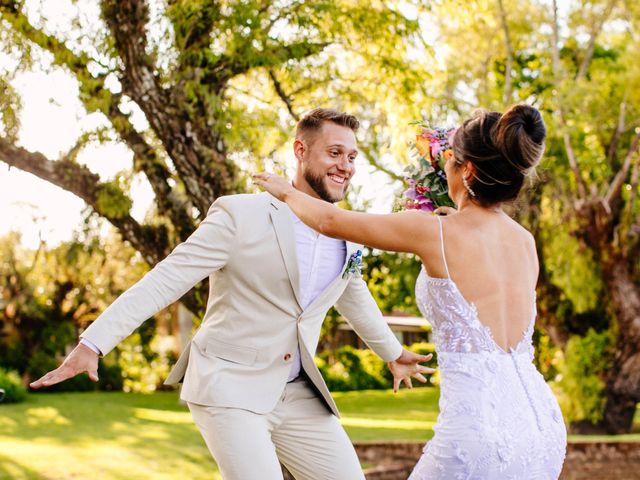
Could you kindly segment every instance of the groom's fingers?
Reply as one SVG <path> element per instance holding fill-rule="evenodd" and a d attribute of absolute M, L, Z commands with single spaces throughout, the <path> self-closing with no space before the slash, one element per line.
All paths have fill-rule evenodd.
<path fill-rule="evenodd" d="M 259 185 L 263 185 L 265 178 L 264 179 L 264 174 L 262 174 L 256 173 L 258 174 L 253 174 L 252 177 L 253 182 Z"/>
<path fill-rule="evenodd" d="M 433 357 L 433 354 L 430 354 L 426 355 L 419 355 L 418 363 L 419 362 L 426 362 L 430 361 Z"/>
<path fill-rule="evenodd" d="M 428 367 L 422 366 L 423 365 L 418 365 L 418 370 L 421 374 L 422 373 L 432 374 L 436 372 L 436 369 Z"/>
<path fill-rule="evenodd" d="M 61 382 L 73 377 L 80 372 L 75 372 L 69 367 L 65 365 L 61 365 L 61 366 L 54 370 L 49 372 L 39 379 L 31 383 L 29 387 L 36 389 L 53 385 Z M 93 375 L 97 378 L 97 373 Z"/>
<path fill-rule="evenodd" d="M 427 383 L 427 379 L 420 373 L 417 373 L 412 376 L 422 383 Z"/>
<path fill-rule="evenodd" d="M 397 378 L 394 377 L 393 384 L 393 389 L 394 393 L 397 393 L 400 387 L 400 385 L 401 379 Z"/>

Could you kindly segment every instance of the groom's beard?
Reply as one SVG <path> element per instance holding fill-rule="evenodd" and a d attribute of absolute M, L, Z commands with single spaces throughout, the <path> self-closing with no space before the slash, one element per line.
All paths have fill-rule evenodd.
<path fill-rule="evenodd" d="M 325 177 L 320 175 L 315 175 L 312 171 L 307 170 L 304 174 L 305 179 L 309 185 L 316 193 L 321 199 L 327 202 L 331 203 L 335 203 L 341 201 L 344 197 L 344 193 L 348 185 L 346 184 L 341 194 L 337 196 L 331 193 L 326 186 L 325 181 Z"/>

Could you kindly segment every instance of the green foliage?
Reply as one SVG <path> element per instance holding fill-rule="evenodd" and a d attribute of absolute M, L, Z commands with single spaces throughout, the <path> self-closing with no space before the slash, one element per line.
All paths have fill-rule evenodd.
<path fill-rule="evenodd" d="M 118 179 L 113 181 L 104 183 L 99 190 L 97 194 L 96 205 L 99 212 L 110 217 L 117 218 L 121 218 L 129 214 L 132 206 L 132 201 L 126 194 L 125 195 L 121 179 Z"/>
<path fill-rule="evenodd" d="M 390 388 L 393 384 L 393 378 L 385 363 L 372 351 L 368 349 L 363 350 L 355 349 L 350 346 L 343 346 L 332 352 L 325 351 L 316 358 L 316 363 L 327 385 L 331 391 L 343 391 Z M 417 343 L 407 348 L 411 351 L 424 355 L 435 354 L 434 345 L 429 343 Z M 431 375 L 425 375 L 428 381 L 426 386 L 436 383 Z M 419 386 L 423 384 L 414 380 L 413 384 Z"/>
<path fill-rule="evenodd" d="M 14 141 L 17 137 L 20 127 L 19 113 L 21 106 L 21 99 L 13 87 L 4 79 L 0 77 L 0 135 L 10 141 Z"/>
<path fill-rule="evenodd" d="M 603 394 L 605 385 L 603 379 L 604 374 L 609 370 L 612 365 L 615 342 L 615 336 L 609 331 L 599 332 L 592 329 L 583 337 L 573 336 L 567 343 L 564 354 L 564 360 L 557 361 L 559 374 L 555 383 L 562 393 L 559 400 L 565 419 L 571 423 L 586 421 L 594 424 L 601 420 L 606 399 Z"/>
<path fill-rule="evenodd" d="M 580 314 L 597 308 L 601 300 L 601 294 L 603 286 L 602 275 L 599 264 L 595 261 L 593 251 L 577 239 L 572 233 L 575 228 L 575 223 L 565 221 L 568 206 L 559 199 L 550 195 L 542 199 L 541 210 L 539 221 L 542 227 L 541 232 L 543 243 L 543 254 L 546 260 L 545 266 L 553 283 L 558 286 L 571 303 L 576 314 Z"/>
<path fill-rule="evenodd" d="M 139 329 L 121 343 L 118 347 L 116 368 L 122 373 L 122 390 L 126 392 L 149 393 L 154 392 L 166 377 L 170 371 L 169 356 L 161 348 L 164 339 L 154 336 L 152 340 L 144 342 L 144 332 Z"/>
<path fill-rule="evenodd" d="M 1 403 L 18 403 L 23 401 L 26 399 L 27 393 L 25 388 L 22 384 L 22 380 L 16 371 L 0 368 L 0 389 L 4 390 L 4 398 Z"/>
<path fill-rule="evenodd" d="M 6 303 L 0 311 L 0 328 L 5 334 L 0 339 L 0 365 L 16 370 L 28 380 L 32 380 L 57 367 L 69 348 L 76 344 L 79 333 L 121 292 L 143 274 L 146 268 L 131 248 L 124 247 L 113 239 L 100 240 L 87 232 L 83 242 L 75 241 L 62 244 L 48 251 L 44 245 L 36 252 L 20 249 L 18 235 L 12 234 L 0 239 L 0 294 Z M 90 381 L 85 374 L 47 389 L 47 391 L 93 390 L 97 387 L 109 389 L 119 388 L 119 382 L 113 378 L 116 373 L 115 367 L 109 364 L 100 367 L 106 377 L 97 385 Z M 146 343 L 153 332 L 147 330 L 144 337 Z"/>
<path fill-rule="evenodd" d="M 411 315 L 420 315 L 415 302 L 415 282 L 420 271 L 421 263 L 413 255 L 374 251 L 367 249 L 363 258 L 365 265 L 363 269 L 363 278 L 367 283 L 368 287 L 382 312 L 386 313 L 401 312 Z"/>
<path fill-rule="evenodd" d="M 564 356 L 562 350 L 558 347 L 554 345 L 549 336 L 545 334 L 542 330 L 536 328 L 534 332 L 534 336 L 533 340 L 535 351 L 534 363 L 547 382 L 556 380 L 559 373 L 559 366 L 564 362 Z"/>
<path fill-rule="evenodd" d="M 122 391 L 124 388 L 124 381 L 122 369 L 118 364 L 110 363 L 105 359 L 99 362 L 98 373 L 99 380 L 97 384 L 99 390 L 104 391 Z"/>
<path fill-rule="evenodd" d="M 335 360 L 331 366 L 327 362 L 328 354 L 322 354 L 317 358 L 316 363 L 322 374 L 330 390 L 335 391 L 341 391 L 389 388 L 389 383 L 383 372 L 386 367 L 383 361 L 370 350 L 358 350 L 348 346 L 344 346 L 332 353 Z"/>

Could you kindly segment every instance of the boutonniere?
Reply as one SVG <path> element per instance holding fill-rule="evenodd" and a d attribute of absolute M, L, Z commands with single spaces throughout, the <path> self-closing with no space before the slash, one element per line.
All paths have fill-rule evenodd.
<path fill-rule="evenodd" d="M 362 269 L 363 265 L 362 260 L 362 250 L 358 250 L 350 256 L 345 269 L 343 273 L 342 278 L 344 279 L 351 275 L 362 276 Z"/>

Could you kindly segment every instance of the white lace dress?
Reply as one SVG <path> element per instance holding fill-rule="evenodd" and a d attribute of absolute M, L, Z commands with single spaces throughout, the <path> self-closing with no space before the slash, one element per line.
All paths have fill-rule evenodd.
<path fill-rule="evenodd" d="M 480 323 L 475 306 L 466 301 L 451 278 L 430 278 L 422 269 L 416 284 L 416 297 L 419 308 L 432 325 L 440 373 L 440 412 L 434 429 L 435 435 L 428 444 L 408 480 L 509 479 L 520 480 L 557 479 L 561 471 L 566 449 L 566 430 L 558 404 L 551 390 L 533 364 L 532 334 L 536 312 L 535 299 L 532 308 L 532 319 L 519 344 L 508 353 L 497 345 L 488 328 Z"/>

